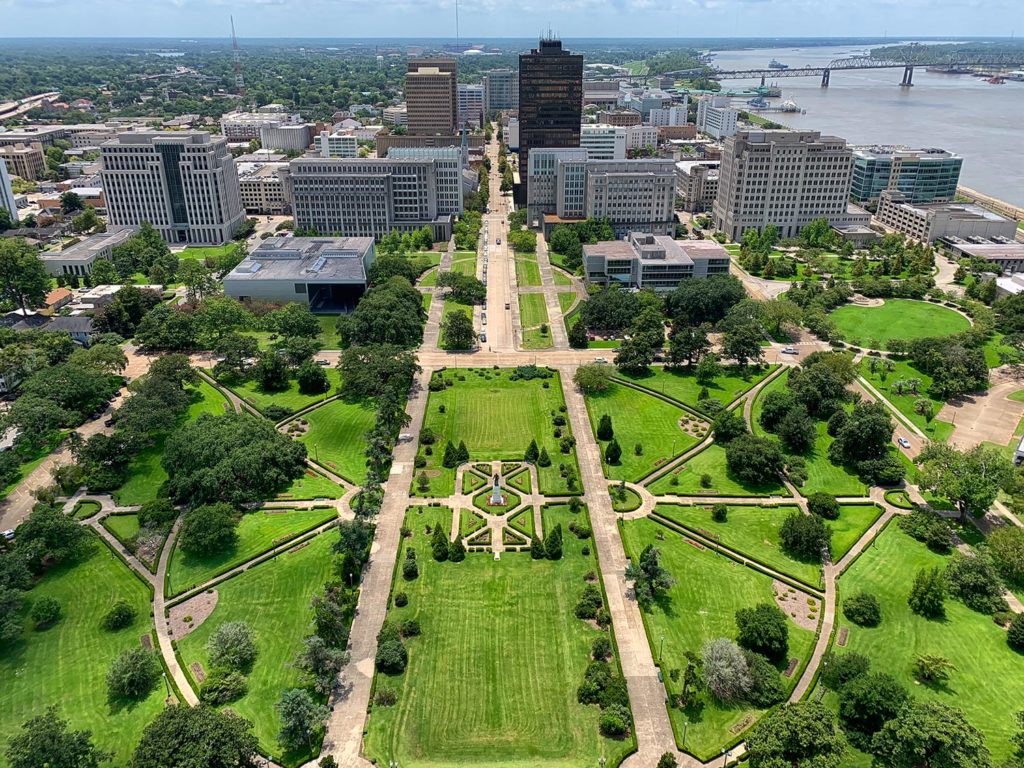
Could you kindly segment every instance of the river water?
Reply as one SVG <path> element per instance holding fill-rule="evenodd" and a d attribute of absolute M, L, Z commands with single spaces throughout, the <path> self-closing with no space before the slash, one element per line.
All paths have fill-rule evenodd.
<path fill-rule="evenodd" d="M 792 98 L 807 114 L 765 114 L 768 118 L 794 128 L 811 129 L 842 137 L 852 144 L 901 144 L 913 147 L 939 147 L 964 156 L 960 183 L 1013 204 L 1024 205 L 1024 82 L 1007 81 L 1004 85 L 993 85 L 971 75 L 949 75 L 930 73 L 921 68 L 915 70 L 912 88 L 900 88 L 903 69 L 832 71 L 829 88 L 820 88 L 820 77 L 778 78 L 775 82 L 782 88 L 782 99 L 769 99 L 773 106 Z M 864 52 L 864 47 L 840 47 L 793 49 L 759 49 L 718 52 L 712 63 L 723 69 L 766 67 L 773 58 L 791 67 L 822 66 L 832 60 Z M 722 81 L 725 88 L 754 87 L 757 81 Z M 744 100 L 736 99 L 736 107 L 745 109 Z"/>

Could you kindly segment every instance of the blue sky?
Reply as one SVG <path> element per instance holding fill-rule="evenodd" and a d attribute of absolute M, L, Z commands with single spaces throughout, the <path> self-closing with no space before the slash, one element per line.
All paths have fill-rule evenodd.
<path fill-rule="evenodd" d="M 460 0 L 461 37 L 534 37 L 549 25 L 568 41 L 574 37 L 705 36 L 805 36 L 861 35 L 903 37 L 918 35 L 1009 35 L 1017 18 L 1022 20 L 1020 32 L 1024 31 L 1019 0 L 864 0 L 855 3 L 848 0 L 475 0 Z M 313 37 L 454 36 L 454 0 L 92 0 L 0 0 L 0 38 L 16 28 L 20 36 L 94 36 L 213 37 L 228 32 L 228 15 L 233 13 L 240 37 Z"/>

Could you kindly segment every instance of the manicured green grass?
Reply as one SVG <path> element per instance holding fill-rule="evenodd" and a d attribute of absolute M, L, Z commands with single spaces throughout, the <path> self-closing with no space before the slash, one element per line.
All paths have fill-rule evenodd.
<path fill-rule="evenodd" d="M 334 367 L 324 367 L 323 370 L 330 383 L 330 388 L 326 393 L 310 394 L 304 394 L 300 392 L 297 380 L 291 378 L 288 389 L 277 392 L 268 392 L 261 389 L 259 383 L 253 379 L 237 384 L 231 388 L 238 396 L 262 412 L 270 406 L 277 406 L 293 413 L 328 398 L 335 393 L 340 384 L 340 373 Z"/>
<path fill-rule="evenodd" d="M 479 369 L 447 369 L 439 375 L 454 383 L 441 391 L 429 393 L 424 425 L 441 438 L 433 445 L 433 455 L 427 457 L 422 447 L 419 452 L 428 460 L 424 470 L 430 480 L 430 489 L 423 494 L 413 485 L 414 496 L 445 496 L 453 494 L 455 470 L 441 467 L 445 440 L 465 441 L 472 461 L 521 460 L 531 440 L 537 440 L 538 447 L 546 448 L 552 463 L 549 467 L 538 467 L 540 490 L 543 494 L 554 495 L 580 491 L 579 477 L 574 448 L 567 454 L 561 453 L 558 440 L 553 435 L 552 412 L 560 413 L 565 404 L 558 373 L 547 379 L 511 380 L 512 369 Z M 558 467 L 564 462 L 577 479 L 574 488 L 569 488 Z M 564 437 L 571 434 L 570 426 L 561 427 Z"/>
<path fill-rule="evenodd" d="M 447 513 L 436 508 L 413 508 L 405 519 L 414 536 L 403 540 L 402 549 L 413 547 L 419 556 L 419 578 L 410 582 L 398 575 L 393 590 L 408 593 L 409 605 L 389 610 L 388 621 L 417 618 L 423 633 L 406 641 L 410 662 L 402 676 L 377 675 L 376 687 L 396 690 L 399 699 L 393 707 L 372 707 L 363 745 L 368 758 L 383 766 L 393 759 L 404 768 L 462 765 L 587 767 L 596 766 L 601 755 L 613 766 L 634 747 L 632 738 L 620 741 L 602 739 L 598 731 L 599 709 L 577 703 L 576 690 L 587 666 L 592 640 L 603 634 L 572 615 L 572 609 L 584 587 L 583 576 L 590 570 L 598 570 L 595 554 L 581 555 L 586 543 L 567 533 L 561 561 L 533 561 L 527 553 L 506 553 L 498 562 L 488 553 L 470 553 L 462 563 L 436 562 L 430 556 L 430 539 L 424 532 L 425 525 L 447 525 Z M 586 519 L 585 513 L 574 516 L 563 506 L 545 510 L 547 523 L 560 522 L 564 530 L 572 519 Z"/>
<path fill-rule="evenodd" d="M 558 297 L 560 308 L 563 314 L 567 313 L 575 303 L 577 298 L 575 291 L 571 291 L 569 292 L 559 292 Z"/>
<path fill-rule="evenodd" d="M 877 520 L 882 515 L 882 509 L 874 504 L 842 505 L 840 509 L 840 517 L 836 520 L 827 521 L 833 532 L 831 543 L 831 557 L 833 562 L 839 561 Z"/>
<path fill-rule="evenodd" d="M 430 308 L 432 302 L 433 296 L 431 293 L 423 293 L 422 296 L 422 303 L 424 312 L 428 312 Z"/>
<path fill-rule="evenodd" d="M 126 483 L 112 493 L 117 504 L 126 505 L 142 504 L 157 498 L 159 490 L 168 477 L 161 463 L 166 435 L 158 435 L 155 439 L 154 444 L 137 454 L 130 462 Z M 197 386 L 190 391 L 191 404 L 187 412 L 180 420 L 181 424 L 193 421 L 204 413 L 219 415 L 228 412 L 229 403 L 222 393 L 204 380 L 200 380 Z"/>
<path fill-rule="evenodd" d="M 736 551 L 813 586 L 818 586 L 820 582 L 821 564 L 816 561 L 800 561 L 791 557 L 781 549 L 779 530 L 784 520 L 799 509 L 795 506 L 786 505 L 773 507 L 747 506 L 729 506 L 727 522 L 721 523 L 712 520 L 712 501 L 705 506 L 685 506 L 662 504 L 656 505 L 655 512 L 708 537 L 728 548 Z"/>
<path fill-rule="evenodd" d="M 113 514 L 105 517 L 102 521 L 102 525 L 115 536 L 116 539 L 123 545 L 127 546 L 130 541 L 139 534 L 140 528 L 139 518 L 137 514 Z"/>
<path fill-rule="evenodd" d="M 884 305 L 877 307 L 867 307 L 848 304 L 834 310 L 829 316 L 845 340 L 856 345 L 883 348 L 891 339 L 912 339 L 939 336 L 948 336 L 967 330 L 971 325 L 966 318 L 952 310 L 930 302 L 902 299 L 886 299 Z"/>
<path fill-rule="evenodd" d="M 534 508 L 528 507 L 513 515 L 509 520 L 509 526 L 529 537 L 533 536 L 535 531 L 534 522 Z"/>
<path fill-rule="evenodd" d="M 30 456 L 21 463 L 18 474 L 13 481 L 6 486 L 0 489 L 0 500 L 4 499 L 25 478 L 33 472 L 57 447 L 59 441 L 55 440 L 49 445 L 43 447 L 35 454 Z M 60 440 L 64 439 L 62 434 Z"/>
<path fill-rule="evenodd" d="M 464 471 L 462 478 L 462 492 L 466 494 L 471 494 L 485 485 L 487 485 L 487 481 L 475 473 L 468 471 Z"/>
<path fill-rule="evenodd" d="M 88 518 L 100 511 L 101 505 L 99 501 L 88 499 L 83 499 L 75 504 L 73 511 L 75 518 L 80 520 Z"/>
<path fill-rule="evenodd" d="M 683 430 L 679 425 L 682 418 L 695 418 L 680 408 L 653 396 L 621 384 L 612 383 L 606 392 L 586 395 L 586 404 L 595 435 L 601 415 L 610 414 L 613 423 L 614 437 L 620 445 L 622 452 L 620 462 L 612 466 L 603 461 L 606 478 L 617 480 L 638 481 L 668 461 L 696 444 L 698 440 Z M 635 445 L 642 444 L 643 455 L 635 455 Z M 601 441 L 602 460 L 608 443 Z"/>
<path fill-rule="evenodd" d="M 555 286 L 569 286 L 573 284 L 569 276 L 560 270 L 552 268 L 552 273 Z"/>
<path fill-rule="evenodd" d="M 366 434 L 373 426 L 375 419 L 375 407 L 372 400 L 355 400 L 338 398 L 302 416 L 308 423 L 308 429 L 298 439 L 306 445 L 308 456 L 350 482 L 359 483 L 365 474 L 365 460 Z"/>
<path fill-rule="evenodd" d="M 337 321 L 340 314 L 334 313 L 332 314 L 318 314 L 316 316 L 321 328 L 319 336 L 317 337 L 320 344 L 320 348 L 326 350 L 336 350 L 340 349 L 340 339 L 337 333 Z"/>
<path fill-rule="evenodd" d="M 640 507 L 642 503 L 640 496 L 633 490 L 629 488 L 611 488 L 610 493 L 613 510 L 622 513 L 634 511 Z"/>
<path fill-rule="evenodd" d="M 650 484 L 648 488 L 654 495 L 711 496 L 758 496 L 789 495 L 784 486 L 777 481 L 764 485 L 751 485 L 733 477 L 727 466 L 725 449 L 717 443 L 712 444 L 686 461 L 682 466 L 671 471 Z M 700 481 L 705 474 L 711 477 L 711 485 L 705 489 Z"/>
<path fill-rule="evenodd" d="M 1020 354 L 1013 348 L 1008 346 L 1003 343 L 1004 335 L 996 331 L 986 342 L 982 347 L 988 367 L 992 368 L 997 367 L 1005 363 L 1018 362 L 1020 358 Z"/>
<path fill-rule="evenodd" d="M 667 672 L 673 669 L 685 669 L 687 652 L 700 653 L 704 643 L 723 637 L 736 638 L 735 613 L 739 609 L 774 602 L 771 578 L 718 554 L 694 547 L 677 534 L 648 518 L 620 523 L 627 554 L 635 561 L 646 545 L 652 545 L 661 551 L 661 563 L 674 577 L 676 584 L 648 610 L 641 612 L 656 661 L 660 658 L 666 686 L 670 694 L 680 693 L 683 680 L 673 681 Z M 704 705 L 683 710 L 672 708 L 668 710 L 678 742 L 682 740 L 684 721 L 688 721 L 685 749 L 705 761 L 718 757 L 722 748 L 733 743 L 744 729 L 743 723 L 752 724 L 764 711 L 742 705 L 724 706 L 706 695 Z M 794 686 L 811 653 L 815 634 L 790 623 L 789 628 L 789 656 L 801 660 L 791 678 L 781 678 L 788 689 Z"/>
<path fill-rule="evenodd" d="M 521 503 L 521 498 L 517 494 L 506 487 L 502 486 L 501 491 L 505 499 L 505 504 L 493 505 L 489 504 L 492 492 L 492 488 L 489 486 L 473 497 L 473 504 L 479 509 L 492 515 L 501 516 L 514 509 Z"/>
<path fill-rule="evenodd" d="M 452 272 L 474 277 L 476 276 L 477 270 L 476 256 L 474 255 L 460 259 L 453 260 L 451 267 Z"/>
<path fill-rule="evenodd" d="M 35 630 L 26 612 L 21 638 L 5 644 L 0 655 L 0 727 L 5 743 L 27 719 L 43 714 L 47 706 L 56 705 L 61 716 L 70 720 L 72 729 L 91 729 L 94 742 L 101 748 L 114 753 L 114 765 L 126 765 L 144 727 L 163 709 L 164 689 L 162 681 L 141 703 L 108 702 L 105 676 L 112 660 L 125 649 L 140 647 L 140 636 L 152 632 L 149 589 L 94 535 L 89 555 L 76 563 L 54 567 L 26 595 L 26 606 L 43 597 L 53 597 L 61 604 L 62 616 L 56 624 L 44 630 Z M 125 599 L 137 610 L 134 624 L 122 630 L 110 632 L 100 628 L 101 618 L 118 599 Z"/>
<path fill-rule="evenodd" d="M 550 332 L 550 328 L 546 334 L 539 327 L 522 331 L 522 340 L 521 347 L 528 350 L 543 349 L 549 348 L 554 344 Z"/>
<path fill-rule="evenodd" d="M 533 254 L 527 255 L 517 255 L 515 262 L 517 283 L 519 287 L 541 286 L 542 284 L 539 267 Z"/>
<path fill-rule="evenodd" d="M 290 768 L 301 764 L 315 756 L 319 744 L 314 743 L 314 750 L 283 754 L 277 739 L 281 724 L 274 708 L 283 690 L 299 686 L 299 675 L 292 663 L 302 646 L 303 637 L 311 632 L 310 598 L 332 574 L 331 548 L 336 539 L 330 532 L 315 537 L 307 546 L 280 555 L 218 585 L 218 603 L 212 614 L 190 634 L 178 640 L 178 655 L 186 669 L 195 661 L 208 671 L 209 667 L 206 645 L 212 633 L 223 623 L 242 621 L 247 622 L 254 632 L 258 656 L 247 679 L 248 691 L 242 698 L 227 705 L 239 715 L 251 721 L 262 751 Z"/>
<path fill-rule="evenodd" d="M 204 260 L 208 258 L 216 259 L 229 253 L 236 245 L 235 243 L 229 243 L 221 246 L 201 247 L 187 247 L 177 255 L 180 260 Z"/>
<path fill-rule="evenodd" d="M 934 418 L 945 403 L 941 400 L 927 394 L 933 382 L 933 378 L 918 371 L 910 362 L 892 360 L 893 371 L 886 371 L 886 363 L 879 361 L 875 362 L 876 370 L 872 373 L 870 363 L 876 358 L 865 358 L 859 365 L 860 374 L 866 379 L 908 420 L 924 432 L 931 440 L 947 440 L 954 430 L 953 424 Z M 905 381 L 916 378 L 920 383 L 917 393 L 896 394 L 894 384 L 899 381 Z M 914 411 L 915 403 L 921 399 L 928 400 L 931 404 L 933 417 L 930 421 Z"/>
<path fill-rule="evenodd" d="M 648 374 L 638 376 L 619 372 L 615 375 L 683 403 L 698 410 L 698 397 L 704 386 L 697 382 L 693 372 L 684 368 L 675 369 L 662 366 L 652 366 Z M 757 384 L 778 366 L 768 366 L 761 370 L 750 368 L 744 371 L 737 366 L 729 366 L 724 369 L 724 373 L 707 386 L 708 394 L 724 405 L 728 405 Z"/>
<path fill-rule="evenodd" d="M 459 525 L 461 537 L 465 537 L 481 529 L 486 525 L 486 521 L 477 512 L 467 509 L 461 509 L 460 514 Z M 450 508 L 446 507 L 436 508 L 431 509 L 439 509 L 449 517 L 451 512 Z M 450 531 L 450 526 L 444 530 Z"/>
<path fill-rule="evenodd" d="M 439 272 L 439 268 L 432 268 L 421 276 L 417 282 L 417 285 L 428 287 L 436 286 L 437 279 Z"/>
<path fill-rule="evenodd" d="M 519 295 L 520 318 L 522 327 L 527 328 L 535 327 L 548 322 L 548 315 L 544 295 L 539 293 L 523 293 Z"/>
<path fill-rule="evenodd" d="M 177 595 L 203 583 L 257 556 L 267 550 L 336 517 L 336 509 L 275 510 L 258 510 L 243 515 L 237 528 L 238 538 L 237 544 L 231 549 L 210 556 L 198 556 L 187 553 L 176 545 L 171 556 L 167 578 L 168 590 L 171 595 Z"/>
<path fill-rule="evenodd" d="M 520 491 L 527 494 L 531 492 L 531 474 L 528 469 L 519 471 L 507 481 L 510 485 Z"/>
<path fill-rule="evenodd" d="M 344 492 L 342 487 L 321 474 L 307 467 L 303 476 L 293 482 L 286 490 L 274 497 L 279 500 L 295 500 L 334 499 L 341 498 Z"/>
<path fill-rule="evenodd" d="M 837 616 L 840 625 L 849 629 L 846 649 L 868 655 L 875 669 L 894 675 L 918 698 L 938 701 L 963 710 L 968 720 L 983 732 L 995 764 L 1009 758 L 1013 750 L 1009 740 L 1015 731 L 1014 716 L 1024 698 L 1023 658 L 1009 649 L 1005 632 L 987 616 L 972 611 L 957 600 L 946 599 L 944 620 L 928 620 L 910 611 L 906 601 L 916 574 L 920 569 L 946 566 L 949 557 L 936 554 L 902 532 L 896 524 L 891 524 L 842 576 L 839 583 L 841 599 L 863 591 L 873 593 L 880 601 L 882 620 L 877 628 L 861 628 Z M 942 655 L 955 666 L 945 688 L 915 684 L 912 674 L 914 659 L 925 654 Z"/>

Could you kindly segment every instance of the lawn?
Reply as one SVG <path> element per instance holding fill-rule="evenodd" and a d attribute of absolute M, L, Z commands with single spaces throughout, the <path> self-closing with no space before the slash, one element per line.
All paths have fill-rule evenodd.
<path fill-rule="evenodd" d="M 111 514 L 102 519 L 102 524 L 121 544 L 126 546 L 140 531 L 140 526 L 138 514 Z"/>
<path fill-rule="evenodd" d="M 477 258 L 475 253 L 471 252 L 457 252 L 454 256 L 450 271 L 466 275 L 472 277 L 476 277 L 477 271 Z"/>
<path fill-rule="evenodd" d="M 523 293 L 519 295 L 520 318 L 522 327 L 527 328 L 535 327 L 548 322 L 548 317 L 544 293 Z"/>
<path fill-rule="evenodd" d="M 560 308 L 563 315 L 571 309 L 577 300 L 577 295 L 574 290 L 569 292 L 559 292 L 558 297 Z"/>
<path fill-rule="evenodd" d="M 72 511 L 76 519 L 81 520 L 91 517 L 100 511 L 102 507 L 99 501 L 91 499 L 83 499 L 76 503 Z"/>
<path fill-rule="evenodd" d="M 297 379 L 291 379 L 286 390 L 271 392 L 262 390 L 258 382 L 254 379 L 248 380 L 235 385 L 231 389 L 241 398 L 262 412 L 270 406 L 276 406 L 293 413 L 321 401 L 335 393 L 340 384 L 340 374 L 338 370 L 332 367 L 324 367 L 323 370 L 330 383 L 330 388 L 326 393 L 310 394 L 300 393 Z"/>
<path fill-rule="evenodd" d="M 365 472 L 365 460 L 366 434 L 372 427 L 375 421 L 375 407 L 372 400 L 355 400 L 339 398 L 309 412 L 302 417 L 308 422 L 308 429 L 298 439 L 306 445 L 308 456 L 350 482 L 359 483 Z"/>
<path fill-rule="evenodd" d="M 826 521 L 833 531 L 831 543 L 831 555 L 833 563 L 839 561 L 876 521 L 882 515 L 882 509 L 874 504 L 862 504 L 860 505 L 841 505 L 840 510 L 840 517 L 836 520 Z"/>
<path fill-rule="evenodd" d="M 932 440 L 947 440 L 954 430 L 953 424 L 933 418 L 929 420 L 914 411 L 915 402 L 921 399 L 927 400 L 931 403 L 933 416 L 938 413 L 944 404 L 942 400 L 932 397 L 928 393 L 933 381 L 931 377 L 918 371 L 910 362 L 892 360 L 888 361 L 894 366 L 892 371 L 887 371 L 883 362 L 879 361 L 875 362 L 876 369 L 873 373 L 869 364 L 877 358 L 864 358 L 859 367 L 860 374 L 866 379 L 908 420 L 924 432 Z M 917 379 L 920 383 L 917 393 L 896 394 L 893 386 L 896 382 Z"/>
<path fill-rule="evenodd" d="M 964 317 L 953 310 L 929 302 L 903 299 L 886 299 L 882 306 L 868 307 L 846 304 L 829 313 L 829 317 L 847 342 L 855 345 L 884 349 L 888 341 L 895 339 L 912 339 L 939 336 L 950 336 L 967 330 L 971 323 Z"/>
<path fill-rule="evenodd" d="M 654 391 L 699 410 L 698 397 L 705 385 L 698 383 L 693 372 L 685 368 L 678 369 L 661 366 L 652 366 L 648 374 L 634 375 L 617 372 L 617 376 Z M 757 384 L 778 366 L 769 366 L 761 370 L 750 368 L 743 370 L 736 366 L 726 366 L 722 375 L 706 385 L 709 395 L 723 404 L 728 405 Z"/>
<path fill-rule="evenodd" d="M 970 722 L 984 732 L 994 763 L 1010 758 L 1013 749 L 1009 741 L 1016 729 L 1012 718 L 1024 699 L 1024 677 L 1021 656 L 1008 649 L 1005 632 L 987 616 L 972 611 L 958 601 L 950 598 L 945 601 L 945 620 L 929 620 L 912 613 L 906 602 L 916 573 L 923 568 L 944 567 L 949 558 L 937 554 L 902 532 L 896 524 L 891 524 L 840 578 L 840 596 L 850 596 L 861 591 L 873 592 L 881 604 L 882 621 L 877 628 L 862 628 L 840 619 L 840 625 L 849 628 L 847 649 L 870 656 L 874 668 L 895 675 L 916 697 L 934 700 L 962 709 Z M 955 665 L 946 687 L 932 687 L 915 684 L 910 671 L 916 657 L 925 654 L 942 655 Z"/>
<path fill-rule="evenodd" d="M 600 571 L 593 551 L 584 557 L 582 549 L 587 543 L 567 534 L 561 561 L 532 561 L 528 553 L 506 553 L 499 562 L 488 553 L 470 553 L 462 563 L 437 563 L 430 555 L 430 539 L 424 532 L 425 525 L 450 525 L 448 512 L 437 508 L 412 508 L 405 523 L 415 533 L 403 541 L 402 549 L 414 548 L 419 556 L 420 578 L 410 582 L 399 578 L 393 589 L 408 593 L 408 606 L 389 609 L 388 621 L 416 618 L 422 627 L 421 636 L 406 640 L 410 661 L 407 670 L 399 676 L 377 675 L 376 687 L 396 690 L 398 702 L 392 707 L 372 707 L 363 747 L 368 758 L 381 766 L 393 761 L 405 768 L 484 764 L 504 768 L 544 766 L 583 768 L 597 765 L 600 756 L 614 766 L 635 747 L 633 740 L 606 740 L 598 734 L 599 708 L 577 703 L 576 690 L 587 666 L 592 640 L 603 634 L 571 614 L 589 570 Z M 567 524 L 576 517 L 563 506 L 545 509 L 545 521 Z"/>
<path fill-rule="evenodd" d="M 123 650 L 140 646 L 140 636 L 151 634 L 150 590 L 94 535 L 90 554 L 75 564 L 58 566 L 50 570 L 27 594 L 26 605 L 44 596 L 56 598 L 63 608 L 60 620 L 48 629 L 36 631 L 27 615 L 21 638 L 5 645 L 0 656 L 0 728 L 5 742 L 27 719 L 42 714 L 48 705 L 56 705 L 61 716 L 70 720 L 72 728 L 91 730 L 96 746 L 114 753 L 114 765 L 126 765 L 144 727 L 162 710 L 165 692 L 162 681 L 141 703 L 108 702 L 105 678 L 110 662 Z M 136 609 L 137 616 L 133 626 L 112 633 L 100 628 L 100 619 L 118 599 L 125 599 Z"/>
<path fill-rule="evenodd" d="M 439 272 L 439 268 L 432 268 L 423 274 L 417 281 L 417 285 L 421 286 L 430 287 L 436 286 L 437 279 Z"/>
<path fill-rule="evenodd" d="M 340 314 L 335 313 L 333 314 L 317 314 L 316 316 L 321 328 L 318 340 L 323 350 L 336 350 L 340 349 L 340 340 L 337 333 L 337 322 Z"/>
<path fill-rule="evenodd" d="M 419 454 L 428 460 L 424 471 L 430 480 L 430 489 L 422 494 L 413 487 L 414 496 L 448 496 L 454 492 L 455 470 L 441 467 L 445 439 L 465 442 L 472 461 L 521 460 L 531 440 L 536 440 L 539 447 L 546 448 L 552 463 L 549 467 L 538 467 L 540 492 L 549 496 L 580 491 L 575 449 L 564 455 L 555 436 L 551 413 L 565 408 L 560 379 L 556 372 L 550 379 L 511 380 L 512 369 L 476 369 L 448 369 L 435 375 L 453 383 L 450 387 L 429 394 L 424 424 L 439 438 L 432 447 L 432 455 L 427 456 L 422 447 Z M 568 487 L 567 479 L 561 476 L 559 466 L 563 462 L 577 479 L 572 489 Z M 561 429 L 564 437 L 572 434 L 567 423 Z"/>
<path fill-rule="evenodd" d="M 784 486 L 778 481 L 759 486 L 746 483 L 733 477 L 727 466 L 725 448 L 715 442 L 688 460 L 682 465 L 659 478 L 647 487 L 654 495 L 723 496 L 756 496 L 789 495 Z M 710 487 L 704 487 L 700 481 L 705 474 L 711 477 Z"/>
<path fill-rule="evenodd" d="M 168 594 L 173 595 L 180 594 L 213 578 L 261 554 L 269 549 L 336 517 L 336 510 L 332 507 L 324 509 L 280 510 L 258 510 L 243 515 L 237 528 L 238 540 L 234 548 L 207 556 L 197 556 L 185 552 L 176 544 L 171 555 L 167 578 Z"/>
<path fill-rule="evenodd" d="M 62 434 L 58 439 L 43 447 L 35 454 L 21 463 L 17 476 L 6 487 L 0 488 L 0 500 L 4 499 L 22 480 L 32 473 L 57 447 L 60 441 L 64 439 Z"/>
<path fill-rule="evenodd" d="M 309 545 L 280 555 L 217 586 L 218 603 L 210 617 L 190 634 L 177 640 L 178 655 L 186 669 L 195 661 L 209 669 L 206 645 L 209 637 L 222 623 L 245 621 L 254 631 L 258 655 L 248 679 L 248 693 L 240 699 L 227 705 L 239 715 L 251 721 L 262 751 L 288 767 L 300 765 L 315 756 L 316 751 L 282 755 L 276 738 L 281 724 L 274 708 L 283 690 L 299 685 L 299 674 L 291 664 L 302 646 L 302 638 L 311 631 L 310 598 L 332 574 L 331 548 L 337 537 L 329 533 L 316 537 Z"/>
<path fill-rule="evenodd" d="M 622 384 L 612 383 L 606 392 L 586 395 L 586 404 L 595 435 L 601 415 L 610 414 L 613 423 L 614 437 L 620 445 L 622 452 L 620 461 L 615 466 L 602 461 L 606 477 L 616 480 L 638 481 L 696 444 L 698 440 L 680 427 L 680 419 L 693 418 L 691 414 L 672 404 Z M 602 459 L 608 443 L 601 440 Z M 636 455 L 635 448 L 639 443 L 642 447 L 642 455 Z"/>
<path fill-rule="evenodd" d="M 145 503 L 156 498 L 159 490 L 168 477 L 161 463 L 166 435 L 158 435 L 153 444 L 133 457 L 129 465 L 127 479 L 121 487 L 113 492 L 114 500 L 121 505 L 136 505 Z M 180 419 L 180 425 L 192 421 L 204 413 L 219 415 L 228 412 L 229 403 L 222 393 L 204 380 L 200 380 L 196 387 L 190 389 L 191 404 L 188 410 Z"/>
<path fill-rule="evenodd" d="M 237 246 L 237 243 L 229 243 L 221 246 L 203 247 L 187 247 L 176 255 L 182 260 L 199 260 L 204 261 L 209 258 L 214 259 L 220 258 L 228 253 Z"/>
<path fill-rule="evenodd" d="M 286 490 L 274 497 L 278 500 L 299 500 L 332 499 L 341 498 L 345 490 L 339 485 L 313 469 L 307 467 L 303 476 L 294 481 Z"/>
<path fill-rule="evenodd" d="M 772 578 L 709 551 L 696 548 L 652 520 L 641 519 L 620 523 L 627 554 L 635 560 L 646 545 L 650 544 L 660 549 L 662 565 L 675 577 L 676 584 L 642 616 L 653 653 L 664 671 L 686 668 L 685 652 L 699 653 L 705 643 L 722 637 L 736 638 L 735 611 L 773 601 Z M 721 749 L 731 744 L 763 711 L 741 705 L 725 706 L 706 696 L 704 707 L 668 710 L 678 742 L 682 741 L 684 721 L 688 721 L 685 749 L 705 762 L 718 757 Z M 794 686 L 812 650 L 815 633 L 789 624 L 789 656 L 801 659 L 792 677 L 782 679 L 788 689 Z M 680 693 L 682 683 L 665 674 L 665 682 L 670 693 Z"/>
<path fill-rule="evenodd" d="M 779 530 L 784 520 L 799 509 L 795 506 L 786 505 L 769 507 L 751 506 L 729 506 L 727 522 L 721 523 L 712 520 L 712 500 L 705 506 L 686 506 L 659 504 L 655 507 L 655 512 L 725 546 L 812 586 L 820 586 L 821 562 L 807 562 L 794 559 L 781 549 Z"/>
<path fill-rule="evenodd" d="M 542 284 L 539 266 L 534 255 L 530 254 L 528 255 L 517 255 L 515 260 L 517 285 L 523 287 L 541 286 Z"/>
<path fill-rule="evenodd" d="M 555 286 L 569 286 L 573 284 L 570 277 L 559 269 L 551 269 Z"/>
<path fill-rule="evenodd" d="M 430 308 L 432 301 L 433 295 L 430 293 L 422 293 L 422 303 L 424 312 L 428 312 Z"/>

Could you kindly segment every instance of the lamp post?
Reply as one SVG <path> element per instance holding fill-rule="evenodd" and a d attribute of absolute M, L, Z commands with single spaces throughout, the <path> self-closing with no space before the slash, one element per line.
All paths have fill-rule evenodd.
<path fill-rule="evenodd" d="M 162 676 L 165 683 L 166 696 L 169 700 L 170 696 L 169 683 L 166 673 L 162 673 Z"/>
<path fill-rule="evenodd" d="M 663 659 L 663 655 L 665 636 L 661 634 L 660 642 L 659 661 L 659 665 Z"/>
<path fill-rule="evenodd" d="M 600 768 L 604 768 L 604 767 L 606 763 L 606 759 L 603 755 L 598 758 L 598 764 Z"/>
<path fill-rule="evenodd" d="M 684 729 L 683 731 L 682 744 L 684 748 L 686 744 L 686 738 L 688 726 L 688 719 L 684 718 Z"/>

